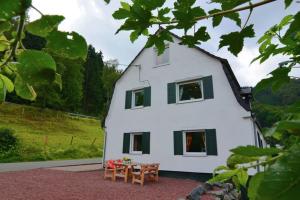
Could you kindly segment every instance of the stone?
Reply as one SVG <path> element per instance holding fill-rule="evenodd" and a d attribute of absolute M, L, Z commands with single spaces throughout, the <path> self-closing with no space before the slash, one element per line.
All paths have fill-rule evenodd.
<path fill-rule="evenodd" d="M 199 185 L 199 186 L 193 189 L 191 193 L 187 196 L 187 199 L 192 200 L 198 200 L 200 199 L 202 194 L 204 194 L 207 190 L 201 185 Z"/>

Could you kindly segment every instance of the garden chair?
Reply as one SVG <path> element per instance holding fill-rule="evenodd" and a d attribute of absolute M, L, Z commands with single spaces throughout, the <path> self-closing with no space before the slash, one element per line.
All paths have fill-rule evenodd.
<path fill-rule="evenodd" d="M 115 172 L 115 181 L 117 177 L 118 178 L 123 178 L 125 183 L 127 183 L 128 179 L 128 174 L 129 168 L 128 170 L 128 165 L 124 165 L 123 163 L 115 163 L 116 168 L 114 169 L 116 169 Z"/>
<path fill-rule="evenodd" d="M 105 168 L 104 173 L 104 179 L 109 178 L 111 178 L 114 182 L 116 179 L 116 174 L 119 169 L 117 167 L 119 166 L 116 166 L 116 162 L 119 163 L 123 161 L 120 160 L 109 160 L 105 163 L 104 170 Z"/>
<path fill-rule="evenodd" d="M 142 164 L 140 170 L 137 171 L 133 170 L 132 175 L 132 184 L 137 183 L 139 183 L 142 187 L 144 184 L 145 178 L 146 176 L 150 179 L 157 182 L 158 181 L 159 173 L 158 175 L 159 169 L 159 164 L 155 163 L 156 164 Z"/>

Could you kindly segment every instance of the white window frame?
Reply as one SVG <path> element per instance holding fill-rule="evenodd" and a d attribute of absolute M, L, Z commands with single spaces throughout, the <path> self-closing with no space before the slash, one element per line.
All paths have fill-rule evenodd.
<path fill-rule="evenodd" d="M 143 135 L 143 133 L 131 133 L 130 136 L 130 154 L 138 154 L 138 155 L 142 154 L 142 151 L 135 151 L 133 150 L 134 144 L 133 146 L 134 140 L 134 136 L 137 135 Z"/>
<path fill-rule="evenodd" d="M 206 139 L 206 135 L 204 130 L 187 130 L 187 131 L 183 131 L 183 155 L 188 156 L 207 156 L 207 152 Z M 204 133 L 204 137 L 205 139 L 204 143 L 205 147 L 205 152 L 187 152 L 186 149 L 186 133 L 189 132 L 187 133 L 194 132 L 200 132 Z"/>
<path fill-rule="evenodd" d="M 165 63 L 158 64 L 157 61 L 158 55 L 158 51 L 156 47 L 154 47 L 154 63 L 155 63 L 154 67 L 159 67 L 167 65 L 171 64 L 170 63 L 170 46 L 167 42 L 167 44 L 165 44 L 165 49 L 164 54 L 168 48 L 168 61 Z"/>
<path fill-rule="evenodd" d="M 142 98 L 145 98 L 144 89 L 143 88 L 141 89 L 133 90 L 132 93 L 132 108 L 134 109 L 139 108 L 143 108 L 144 106 L 145 105 L 137 106 L 135 104 L 136 93 L 141 92 L 143 92 L 144 97 Z"/>
<path fill-rule="evenodd" d="M 203 80 L 199 79 L 195 80 L 194 80 L 182 82 L 176 83 L 176 102 L 178 103 L 182 103 L 195 102 L 204 100 L 203 85 Z M 196 99 L 186 100 L 180 101 L 180 96 L 179 98 L 180 93 L 179 88 L 181 85 L 191 84 L 192 83 L 196 83 L 194 82 L 199 82 L 201 83 L 200 90 L 201 88 L 202 98 Z"/>

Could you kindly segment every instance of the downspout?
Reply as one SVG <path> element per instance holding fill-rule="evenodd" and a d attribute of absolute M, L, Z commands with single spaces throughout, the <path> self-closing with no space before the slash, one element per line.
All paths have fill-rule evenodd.
<path fill-rule="evenodd" d="M 102 164 L 103 169 L 104 168 L 106 157 L 105 159 L 106 155 L 106 149 L 107 135 L 107 130 L 105 125 L 104 128 L 104 144 L 103 149 Z"/>

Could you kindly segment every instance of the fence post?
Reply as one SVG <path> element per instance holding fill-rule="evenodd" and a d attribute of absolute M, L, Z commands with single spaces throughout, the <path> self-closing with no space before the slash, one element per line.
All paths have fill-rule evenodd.
<path fill-rule="evenodd" d="M 95 143 L 97 138 L 94 138 L 94 139 L 91 145 L 92 147 Z"/>
<path fill-rule="evenodd" d="M 48 135 L 45 135 L 44 142 L 45 147 L 47 144 L 48 146 Z"/>
<path fill-rule="evenodd" d="M 73 144 L 73 140 L 74 136 L 72 136 L 71 139 L 70 145 L 72 145 Z"/>

